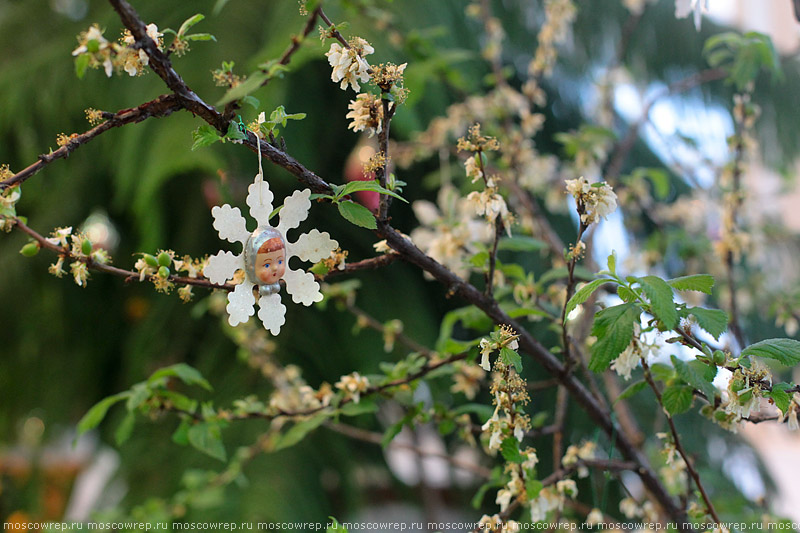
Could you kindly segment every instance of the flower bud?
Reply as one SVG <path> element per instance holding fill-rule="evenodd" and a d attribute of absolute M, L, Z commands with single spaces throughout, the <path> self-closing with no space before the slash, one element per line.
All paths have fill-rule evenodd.
<path fill-rule="evenodd" d="M 85 256 L 91 255 L 93 247 L 91 241 L 88 239 L 83 239 L 81 243 L 81 251 Z"/>
<path fill-rule="evenodd" d="M 30 257 L 34 256 L 38 253 L 40 248 L 38 242 L 29 242 L 20 249 L 20 254 L 26 257 Z"/>
<path fill-rule="evenodd" d="M 170 274 L 170 269 L 166 266 L 162 266 L 158 269 L 158 276 L 165 279 L 168 278 Z"/>
<path fill-rule="evenodd" d="M 157 261 L 159 266 L 165 267 L 169 267 L 171 263 L 172 259 L 170 255 L 166 252 L 161 252 L 158 256 Z"/>
<path fill-rule="evenodd" d="M 143 258 L 146 264 L 151 267 L 155 267 L 159 266 L 158 262 L 155 256 L 148 254 L 144 253 L 146 254 L 143 254 Z"/>

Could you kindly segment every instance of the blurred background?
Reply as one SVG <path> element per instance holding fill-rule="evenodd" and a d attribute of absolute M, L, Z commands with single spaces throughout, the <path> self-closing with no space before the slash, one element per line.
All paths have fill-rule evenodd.
<path fill-rule="evenodd" d="M 0 519 L 84 520 L 97 510 L 135 510 L 152 520 L 165 510 L 163 502 L 187 485 L 187 473 L 222 469 L 221 462 L 170 441 L 178 421 L 168 416 L 137 423 L 133 436 L 121 446 L 114 445 L 114 432 L 125 414 L 113 409 L 102 425 L 72 446 L 77 421 L 97 401 L 143 380 L 159 367 L 183 361 L 199 369 L 215 388 L 206 396 L 220 406 L 251 394 L 266 399 L 272 386 L 247 360 L 207 291 L 196 290 L 193 302 L 154 292 L 152 286 L 94 273 L 85 289 L 46 272 L 55 258 L 44 252 L 30 259 L 16 253 L 28 240 L 15 230 L 0 239 Z M 745 266 L 743 296 L 747 334 L 751 340 L 796 334 L 798 197 L 794 184 L 800 116 L 796 89 L 800 73 L 796 59 L 799 34 L 789 0 L 710 0 L 712 10 L 697 31 L 690 19 L 675 19 L 673 0 L 643 2 L 577 1 L 577 17 L 553 75 L 543 85 L 548 97 L 545 128 L 534 139 L 539 152 L 568 159 L 554 135 L 597 120 L 601 82 L 610 71 L 625 73 L 614 89 L 612 131 L 620 137 L 637 121 L 649 97 L 670 83 L 707 68 L 701 52 L 706 37 L 731 28 L 769 32 L 782 55 L 783 81 L 758 83 L 754 97 L 763 110 L 756 129 L 761 148 L 746 177 L 749 214 L 772 229 Z M 228 201 L 240 206 L 257 167 L 255 155 L 238 145 L 219 144 L 191 152 L 192 132 L 201 121 L 184 112 L 107 132 L 26 182 L 16 210 L 42 235 L 64 225 L 96 232 L 120 268 L 132 268 L 136 253 L 168 248 L 194 257 L 215 253 L 222 245 L 211 225 L 210 207 Z M 392 452 L 321 429 L 293 448 L 256 457 L 246 468 L 246 482 L 229 485 L 186 509 L 186 520 L 324 521 L 331 514 L 344 521 L 396 516 L 409 520 L 472 520 L 495 507 L 490 497 L 476 511 L 469 503 L 481 483 L 476 476 L 435 459 L 423 461 L 412 452 Z M 123 27 L 108 3 L 88 0 L 0 0 L 0 160 L 16 172 L 56 145 L 57 134 L 87 131 L 86 108 L 114 111 L 136 106 L 167 91 L 156 75 L 107 77 L 98 69 L 77 80 L 71 55 L 78 34 L 97 22 L 113 40 Z M 465 15 L 466 3 L 460 0 L 346 1 L 325 3 L 330 18 L 350 23 L 342 32 L 366 38 L 376 50 L 371 62 L 408 62 L 405 81 L 411 95 L 392 123 L 392 137 L 404 142 L 466 96 L 485 92 L 491 67 L 480 55 L 485 41 L 481 23 Z M 145 21 L 174 29 L 197 11 L 208 16 L 196 29 L 214 34 L 217 42 L 198 42 L 173 64 L 191 88 L 211 104 L 225 93 L 210 76 L 226 60 L 242 75 L 280 54 L 305 22 L 295 1 L 231 0 L 215 12 L 216 1 L 172 2 L 136 0 L 134 6 Z M 797 441 L 781 427 L 756 426 L 741 440 L 689 413 L 680 420 L 723 515 L 732 518 L 760 517 L 772 502 L 788 515 L 800 508 L 787 480 L 795 478 Z M 732 87 L 718 81 L 663 99 L 653 109 L 624 169 L 647 166 L 667 168 L 671 186 L 667 204 L 715 182 L 715 171 L 729 159 L 725 137 L 732 134 Z M 254 93 L 267 113 L 279 105 L 308 117 L 282 129 L 289 153 L 330 182 L 344 183 L 348 161 L 367 140 L 347 130 L 346 108 L 352 95 L 331 82 L 324 46 L 313 35 L 292 60 L 290 73 Z M 296 365 L 312 387 L 351 372 L 377 373 L 380 362 L 402 359 L 402 346 L 385 351 L 382 335 L 367 329 L 354 333 L 356 318 L 332 305 L 308 308 L 289 304 L 286 324 L 271 351 L 279 363 Z M 461 306 L 413 268 L 398 262 L 383 270 L 360 273 L 356 304 L 382 323 L 399 318 L 408 337 L 433 347 L 446 312 Z M 665 233 L 640 213 L 624 211 L 607 223 L 597 254 L 615 249 L 634 265 L 647 265 L 638 258 L 657 248 L 666 266 L 678 270 L 713 242 L 713 230 L 690 238 L 678 224 Z M 521 84 L 544 14 L 542 1 L 500 0 L 489 2 L 504 31 L 503 56 L 512 86 Z M 311 211 L 310 226 L 327 229 L 354 261 L 373 256 L 374 235 L 343 221 L 331 205 L 321 204 Z M 442 171 L 438 157 L 396 170 L 409 200 L 435 200 Z M 402 439 L 491 468 L 491 463 L 426 426 Z M 231 449 L 254 442 L 266 423 L 254 421 L 228 427 L 223 438 Z M 565 243 L 575 239 L 566 200 L 546 213 Z M 264 170 L 278 199 L 291 193 L 297 181 L 273 166 Z M 454 396 L 446 378 L 416 391 L 425 402 Z M 394 225 L 408 234 L 417 223 L 409 205 L 393 204 Z M 595 432 L 582 412 L 570 413 L 573 440 Z M 356 425 L 379 432 L 394 416 L 389 405 L 378 418 L 357 419 Z M 553 394 L 534 395 L 534 411 L 552 409 Z M 652 417 L 652 402 L 641 401 L 632 407 L 644 421 Z M 541 457 L 550 457 L 548 437 L 535 440 Z M 608 490 L 612 502 L 626 495 L 616 484 Z M 530 380 L 546 378 L 532 365 L 525 370 Z M 245 123 L 255 119 L 256 109 L 241 109 Z M 543 329 L 536 335 L 555 344 L 555 336 Z M 617 57 L 622 37 L 629 40 L 622 57 Z M 476 402 L 491 403 L 485 390 Z"/>

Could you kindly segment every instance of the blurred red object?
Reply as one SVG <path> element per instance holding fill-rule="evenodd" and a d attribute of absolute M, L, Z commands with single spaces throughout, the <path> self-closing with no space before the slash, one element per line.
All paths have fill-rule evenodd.
<path fill-rule="evenodd" d="M 344 174 L 346 181 L 372 181 L 376 177 L 371 173 L 365 173 L 363 169 L 365 164 L 377 151 L 377 144 L 375 140 L 362 136 L 362 140 L 358 143 L 350 154 L 345 164 Z M 354 194 L 357 201 L 375 213 L 379 205 L 379 193 L 372 191 L 359 191 Z"/>

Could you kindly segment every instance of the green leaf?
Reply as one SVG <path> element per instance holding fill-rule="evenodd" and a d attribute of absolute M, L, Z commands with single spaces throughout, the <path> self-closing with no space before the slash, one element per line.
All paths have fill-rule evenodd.
<path fill-rule="evenodd" d="M 349 402 L 343 405 L 339 410 L 340 413 L 345 416 L 356 416 L 362 414 L 377 412 L 378 408 L 374 401 L 362 399 L 359 403 Z"/>
<path fill-rule="evenodd" d="M 79 436 L 85 432 L 98 426 L 107 413 L 108 409 L 116 403 L 125 399 L 130 395 L 130 392 L 126 391 L 105 398 L 93 406 L 81 419 L 77 425 L 77 431 Z"/>
<path fill-rule="evenodd" d="M 345 184 L 341 190 L 337 192 L 337 197 L 342 197 L 358 191 L 372 191 L 391 196 L 408 204 L 408 201 L 396 193 L 383 187 L 375 180 L 371 181 L 367 180 L 354 180 Z"/>
<path fill-rule="evenodd" d="M 601 286 L 606 283 L 615 281 L 607 278 L 600 278 L 602 279 L 597 279 L 585 284 L 579 289 L 574 294 L 567 304 L 565 311 L 565 319 L 577 306 L 582 304 Z"/>
<path fill-rule="evenodd" d="M 337 203 L 338 210 L 341 216 L 353 224 L 369 229 L 377 229 L 377 224 L 373 214 L 369 209 L 360 204 L 350 201 L 346 201 Z"/>
<path fill-rule="evenodd" d="M 693 396 L 691 387 L 684 385 L 673 385 L 666 388 L 662 394 L 662 401 L 666 410 L 673 416 L 687 411 L 691 406 Z"/>
<path fill-rule="evenodd" d="M 634 291 L 623 285 L 619 285 L 617 288 L 617 293 L 620 298 L 625 302 L 629 303 L 633 303 L 638 300 L 638 296 Z"/>
<path fill-rule="evenodd" d="M 176 377 L 188 385 L 198 385 L 210 391 L 213 389 L 209 382 L 205 379 L 199 371 L 192 367 L 184 363 L 180 363 L 157 370 L 148 379 L 148 384 L 152 384 L 164 377 Z"/>
<path fill-rule="evenodd" d="M 197 33 L 184 36 L 185 39 L 191 41 L 216 41 L 215 36 L 209 33 Z"/>
<path fill-rule="evenodd" d="M 647 381 L 641 380 L 631 384 L 622 391 L 618 397 L 614 400 L 614 404 L 620 401 L 628 398 L 633 396 L 648 386 Z"/>
<path fill-rule="evenodd" d="M 389 445 L 396 435 L 397 435 L 401 432 L 403 427 L 407 425 L 411 426 L 414 419 L 419 413 L 422 404 L 419 404 L 411 408 L 402 418 L 385 430 L 381 443 L 381 447 L 385 448 Z"/>
<path fill-rule="evenodd" d="M 216 129 L 209 125 L 202 125 L 192 132 L 193 145 L 190 150 L 194 151 L 198 149 L 215 143 L 221 140 L 222 138 L 218 133 Z"/>
<path fill-rule="evenodd" d="M 646 276 L 638 279 L 651 305 L 651 311 L 664 325 L 667 330 L 673 329 L 678 324 L 678 313 L 674 302 L 673 293 L 671 286 L 661 278 L 654 276 Z"/>
<path fill-rule="evenodd" d="M 712 294 L 712 289 L 715 283 L 715 279 L 711 275 L 705 274 L 697 274 L 695 275 L 685 276 L 672 279 L 667 281 L 670 286 L 677 290 L 687 290 L 701 292 L 708 294 Z"/>
<path fill-rule="evenodd" d="M 226 461 L 226 453 L 222 438 L 220 425 L 216 422 L 207 421 L 203 421 L 195 424 L 190 427 L 187 433 L 188 442 L 195 448 L 202 452 L 222 461 Z"/>
<path fill-rule="evenodd" d="M 682 380 L 693 388 L 702 392 L 708 401 L 713 404 L 717 392 L 711 381 L 715 377 L 712 375 L 710 380 L 706 379 L 709 374 L 705 371 L 710 367 L 702 362 L 697 360 L 688 363 L 678 358 L 674 355 L 671 355 L 671 360 L 677 374 Z M 698 365 L 705 367 L 700 369 Z M 717 369 L 714 367 L 714 375 Z"/>
<path fill-rule="evenodd" d="M 740 352 L 742 357 L 751 356 L 755 356 L 767 358 L 775 360 L 786 366 L 793 366 L 800 362 L 800 341 L 786 338 L 776 338 L 764 340 L 749 346 Z"/>
<path fill-rule="evenodd" d="M 512 237 L 504 237 L 499 240 L 498 245 L 498 250 L 504 250 L 518 252 L 532 252 L 544 249 L 548 246 L 545 242 L 535 238 L 526 236 L 514 236 Z"/>
<path fill-rule="evenodd" d="M 308 434 L 318 427 L 330 417 L 330 413 L 325 412 L 321 412 L 304 421 L 296 423 L 284 434 L 280 437 L 275 446 L 274 451 L 276 451 L 293 446 L 302 440 Z"/>
<path fill-rule="evenodd" d="M 126 402 L 126 409 L 130 412 L 132 412 L 152 396 L 153 392 L 146 383 L 138 383 L 131 388 L 130 393 L 131 393 Z"/>
<path fill-rule="evenodd" d="M 694 316 L 698 324 L 701 328 L 709 333 L 716 339 L 727 329 L 729 319 L 727 313 L 721 310 L 700 308 L 698 307 L 692 307 L 684 310 L 682 314 L 686 315 L 690 314 Z"/>
<path fill-rule="evenodd" d="M 508 462 L 519 463 L 523 462 L 528 458 L 519 452 L 519 441 L 514 437 L 508 437 L 503 440 L 500 447 L 500 451 L 503 457 Z"/>
<path fill-rule="evenodd" d="M 232 120 L 229 124 L 228 130 L 225 136 L 225 139 L 230 140 L 243 140 L 247 139 L 247 133 L 242 131 L 238 123 L 233 121 Z"/>
<path fill-rule="evenodd" d="M 650 365 L 650 370 L 651 374 L 655 380 L 664 382 L 668 381 L 674 377 L 676 373 L 674 367 L 663 363 L 654 363 Z"/>
<path fill-rule="evenodd" d="M 172 436 L 172 441 L 179 445 L 185 446 L 189 444 L 188 435 L 189 430 L 192 424 L 190 422 L 188 417 L 182 419 L 179 425 L 173 433 Z"/>
<path fill-rule="evenodd" d="M 771 391 L 764 391 L 764 396 L 771 398 L 784 415 L 786 415 L 791 404 L 791 396 L 785 390 L 792 387 L 792 385 L 784 382 L 785 383 L 778 383 L 773 385 Z"/>
<path fill-rule="evenodd" d="M 544 487 L 543 483 L 539 480 L 530 477 L 526 478 L 525 487 L 528 500 L 532 500 L 536 499 L 543 488 Z"/>
<path fill-rule="evenodd" d="M 522 373 L 522 361 L 520 355 L 515 351 L 507 347 L 502 347 L 500 351 L 500 358 L 503 363 L 508 366 L 513 365 L 518 373 Z"/>
<path fill-rule="evenodd" d="M 87 70 L 89 66 L 90 60 L 89 54 L 81 54 L 75 57 L 75 72 L 78 79 L 83 79 Z"/>
<path fill-rule="evenodd" d="M 126 442 L 131 436 L 135 423 L 136 415 L 132 412 L 128 412 L 123 420 L 117 428 L 115 432 L 115 441 L 118 447 Z"/>
<path fill-rule="evenodd" d="M 634 324 L 639 323 L 639 318 L 642 310 L 638 305 L 631 303 L 626 303 L 607 308 L 597 313 L 591 334 L 598 339 L 591 347 L 591 359 L 589 365 L 590 370 L 597 372 L 603 372 L 610 364 L 631 342 L 634 330 Z"/>
<path fill-rule="evenodd" d="M 202 14 L 198 13 L 187 19 L 183 22 L 178 31 L 178 35 L 181 36 L 193 26 L 200 22 L 206 17 Z"/>
<path fill-rule="evenodd" d="M 607 261 L 607 267 L 609 271 L 613 274 L 616 274 L 616 263 L 617 259 L 615 251 L 611 251 L 613 252 L 608 256 Z"/>
<path fill-rule="evenodd" d="M 260 106 L 260 101 L 256 98 L 250 95 L 249 95 L 247 96 L 246 96 L 241 99 L 241 103 L 244 105 L 249 105 L 253 107 L 254 109 L 258 110 Z"/>

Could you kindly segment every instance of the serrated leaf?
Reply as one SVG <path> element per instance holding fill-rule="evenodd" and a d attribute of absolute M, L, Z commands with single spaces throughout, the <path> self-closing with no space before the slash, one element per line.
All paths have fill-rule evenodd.
<path fill-rule="evenodd" d="M 696 307 L 686 308 L 683 314 L 689 315 L 690 314 L 694 316 L 699 326 L 710 334 L 716 339 L 727 329 L 729 318 L 725 311 L 714 309 L 708 309 Z"/>
<path fill-rule="evenodd" d="M 507 462 L 520 463 L 524 462 L 527 458 L 519 452 L 519 441 L 513 437 L 508 437 L 503 440 L 500 446 L 500 453 Z"/>
<path fill-rule="evenodd" d="M 136 415 L 132 412 L 128 412 L 123 420 L 117 428 L 115 432 L 115 441 L 118 447 L 126 442 L 131 436 L 135 423 Z"/>
<path fill-rule="evenodd" d="M 639 323 L 639 319 L 642 309 L 635 304 L 631 303 L 626 303 L 607 308 L 597 313 L 595 319 L 591 334 L 598 339 L 591 347 L 591 359 L 589 365 L 590 370 L 597 372 L 603 372 L 610 364 L 628 345 L 631 341 L 635 324 Z"/>
<path fill-rule="evenodd" d="M 623 285 L 619 285 L 617 288 L 617 293 L 620 298 L 625 302 L 630 303 L 636 302 L 638 298 L 635 292 L 627 287 Z"/>
<path fill-rule="evenodd" d="M 502 362 L 508 366 L 513 365 L 518 373 L 522 373 L 522 360 L 519 354 L 515 351 L 507 347 L 502 347 L 500 351 L 500 358 Z"/>
<path fill-rule="evenodd" d="M 198 385 L 210 391 L 213 389 L 209 382 L 206 380 L 198 370 L 184 363 L 180 363 L 157 370 L 148 379 L 148 384 L 152 384 L 164 377 L 175 377 L 179 379 L 187 385 Z"/>
<path fill-rule="evenodd" d="M 666 410 L 673 416 L 688 411 L 691 406 L 693 396 L 691 387 L 684 385 L 673 385 L 666 388 L 662 394 L 662 401 Z"/>
<path fill-rule="evenodd" d="M 526 236 L 514 236 L 512 237 L 505 237 L 499 240 L 498 245 L 498 250 L 503 250 L 519 252 L 531 252 L 544 249 L 548 246 L 545 242 L 535 238 Z"/>
<path fill-rule="evenodd" d="M 602 285 L 609 282 L 613 282 L 613 279 L 601 278 L 602 279 L 597 279 L 583 285 L 574 294 L 567 304 L 565 311 L 565 319 L 577 306 L 582 304 Z"/>
<path fill-rule="evenodd" d="M 188 429 L 187 436 L 188 442 L 196 449 L 214 458 L 224 461 L 226 460 L 226 453 L 224 445 L 222 441 L 222 433 L 219 424 L 215 422 L 203 421 L 193 425 Z"/>
<path fill-rule="evenodd" d="M 622 391 L 618 397 L 614 400 L 614 404 L 622 400 L 624 400 L 633 396 L 648 386 L 647 381 L 641 380 L 631 384 Z"/>
<path fill-rule="evenodd" d="M 671 330 L 678 324 L 678 313 L 675 305 L 673 293 L 671 286 L 661 278 L 654 276 L 646 276 L 638 279 L 651 305 L 651 310 L 656 317 L 663 323 L 666 329 Z"/>
<path fill-rule="evenodd" d="M 786 415 L 791 404 L 791 396 L 785 390 L 792 387 L 792 385 L 788 383 L 778 383 L 773 385 L 771 391 L 764 391 L 764 395 L 772 399 L 777 407 L 779 408 L 784 415 Z"/>
<path fill-rule="evenodd" d="M 130 392 L 126 391 L 108 397 L 103 399 L 90 408 L 77 424 L 77 431 L 79 436 L 89 430 L 94 428 L 99 425 L 107 413 L 110 407 L 116 403 L 125 399 L 129 396 Z"/>
<path fill-rule="evenodd" d="M 694 389 L 701 391 L 709 402 L 713 404 L 716 393 L 716 389 L 707 378 L 706 369 L 700 369 L 697 365 L 710 368 L 701 361 L 695 361 L 688 363 L 678 358 L 674 355 L 671 355 L 671 360 L 678 376 L 680 378 Z M 692 363 L 698 363 L 694 366 Z"/>
<path fill-rule="evenodd" d="M 377 229 L 377 224 L 373 214 L 369 209 L 360 204 L 350 201 L 346 201 L 344 202 L 339 202 L 337 205 L 338 210 L 342 217 L 355 225 L 369 229 Z"/>
<path fill-rule="evenodd" d="M 214 128 L 209 125 L 202 125 L 192 132 L 193 145 L 190 150 L 194 151 L 198 149 L 215 143 L 221 140 L 222 138 Z"/>
<path fill-rule="evenodd" d="M 650 365 L 650 370 L 651 374 L 655 380 L 660 381 L 667 381 L 673 378 L 675 374 L 675 370 L 674 367 L 667 365 L 663 363 L 654 363 Z"/>
<path fill-rule="evenodd" d="M 677 290 L 687 290 L 701 292 L 708 294 L 712 294 L 712 289 L 715 283 L 715 279 L 711 275 L 705 274 L 697 274 L 695 275 L 685 276 L 672 279 L 667 281 L 670 286 Z"/>
<path fill-rule="evenodd" d="M 290 447 L 298 443 L 308 434 L 317 428 L 329 418 L 331 414 L 323 412 L 319 413 L 308 419 L 294 424 L 286 433 L 282 435 L 275 445 L 274 451 L 276 451 Z"/>
<path fill-rule="evenodd" d="M 793 366 L 800 362 L 800 341 L 786 338 L 776 338 L 761 341 L 753 344 L 742 350 L 741 357 L 751 356 L 755 356 L 767 358 L 775 360 L 786 366 Z"/>

